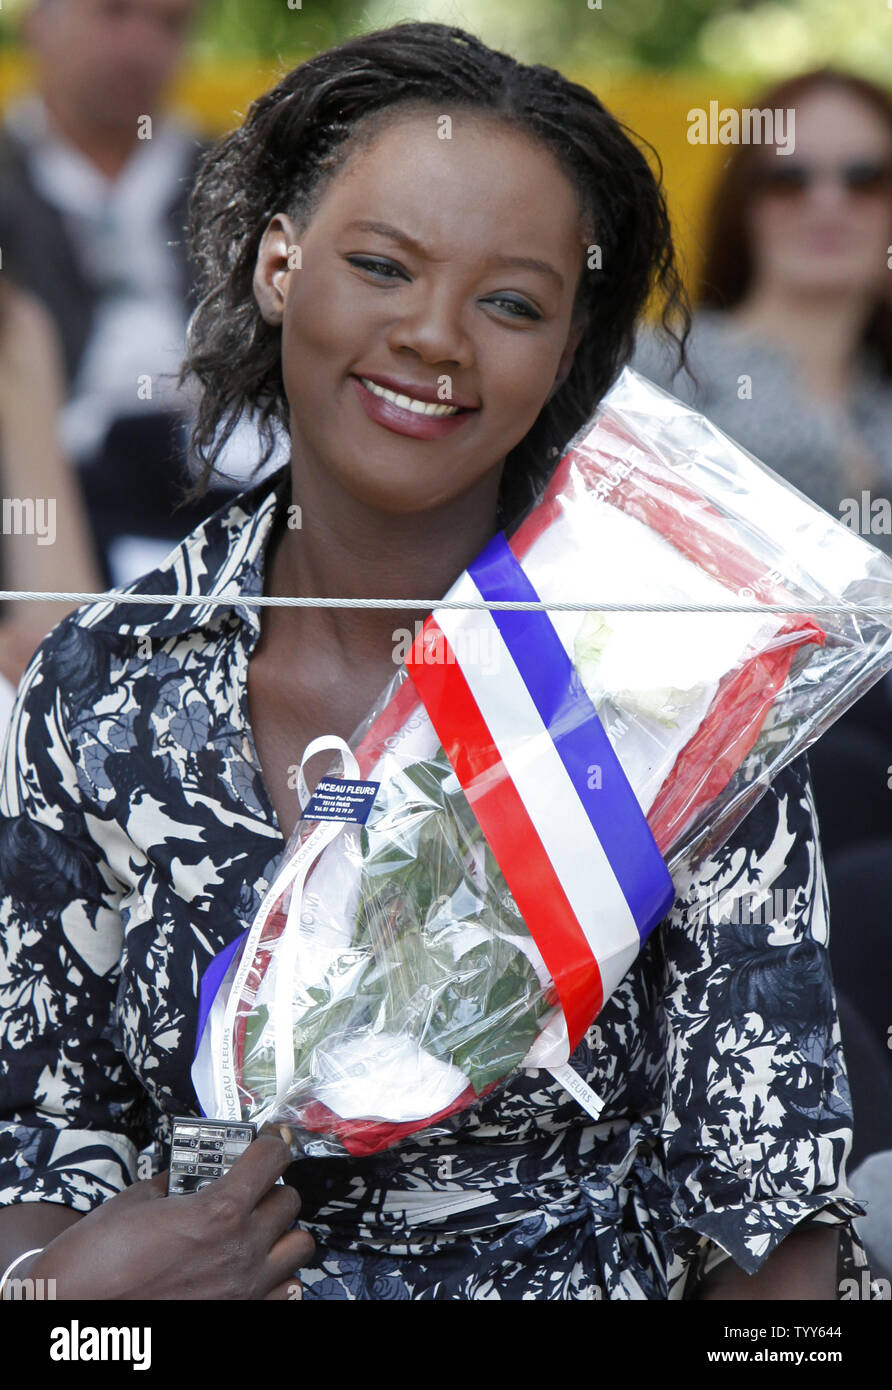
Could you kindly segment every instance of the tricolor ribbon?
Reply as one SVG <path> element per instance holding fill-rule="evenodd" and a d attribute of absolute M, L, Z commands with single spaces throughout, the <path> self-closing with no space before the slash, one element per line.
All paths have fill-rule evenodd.
<path fill-rule="evenodd" d="M 674 899 L 674 885 L 644 815 L 599 719 L 545 610 L 535 611 L 438 609 L 425 621 L 405 664 L 524 920 L 551 974 L 565 1018 L 572 1052 Z M 494 600 L 537 600 L 536 591 L 500 532 L 451 589 L 449 597 Z M 470 630 L 491 627 L 487 642 L 467 640 Z"/>

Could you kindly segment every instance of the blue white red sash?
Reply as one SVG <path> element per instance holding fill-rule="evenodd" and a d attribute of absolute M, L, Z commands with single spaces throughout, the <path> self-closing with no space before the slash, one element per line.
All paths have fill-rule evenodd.
<path fill-rule="evenodd" d="M 673 883 L 647 822 L 596 713 L 545 611 L 443 609 L 436 609 L 423 626 L 405 664 L 524 919 L 550 971 L 566 1019 L 571 1051 L 628 969 L 650 931 L 666 915 L 674 899 Z M 448 597 L 490 600 L 535 600 L 538 595 L 501 533 L 495 537 L 449 592 Z M 468 633 L 489 627 L 488 641 L 469 641 Z"/>

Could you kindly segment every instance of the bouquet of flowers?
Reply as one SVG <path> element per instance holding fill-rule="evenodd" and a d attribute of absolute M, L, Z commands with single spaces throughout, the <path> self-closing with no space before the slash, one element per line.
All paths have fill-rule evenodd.
<path fill-rule="evenodd" d="M 404 663 L 349 744 L 338 738 L 315 739 L 304 752 L 299 790 L 303 813 L 253 925 L 214 961 L 204 978 L 194 1085 L 206 1114 L 287 1122 L 305 1154 L 372 1154 L 422 1129 L 449 1128 L 519 1067 L 548 1068 L 596 1116 L 600 1103 L 567 1063 L 571 1053 L 674 900 L 672 872 L 724 842 L 771 780 L 892 665 L 892 628 L 879 611 L 892 600 L 892 562 L 803 497 L 689 408 L 627 369 L 560 459 L 545 492 L 510 536 L 496 535 L 406 645 Z M 340 765 L 307 796 L 303 765 L 324 750 L 337 751 Z"/>

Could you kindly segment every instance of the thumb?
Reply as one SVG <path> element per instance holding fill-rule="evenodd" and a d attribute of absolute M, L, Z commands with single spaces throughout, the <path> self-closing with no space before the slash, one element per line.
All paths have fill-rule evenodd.
<path fill-rule="evenodd" d="M 148 1179 L 136 1181 L 119 1193 L 116 1200 L 121 1204 L 137 1204 L 145 1201 L 167 1196 L 169 1169 L 166 1169 Z"/>

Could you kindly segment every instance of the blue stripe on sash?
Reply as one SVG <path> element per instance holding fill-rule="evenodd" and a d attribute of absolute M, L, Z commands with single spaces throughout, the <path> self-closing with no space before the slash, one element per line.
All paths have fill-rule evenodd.
<path fill-rule="evenodd" d="M 675 898 L 673 883 L 645 817 L 592 704 L 546 611 L 490 610 L 490 614 L 552 740 L 628 904 L 642 940 L 667 913 Z M 497 533 L 467 570 L 485 600 L 539 600 L 536 591 L 501 533 Z M 592 767 L 601 768 L 600 787 L 588 786 Z"/>
<path fill-rule="evenodd" d="M 225 947 L 215 956 L 202 974 L 199 987 L 199 1005 L 195 1053 L 197 1054 L 203 1035 L 212 1004 L 232 959 L 244 943 L 249 933 L 249 927 Z"/>

